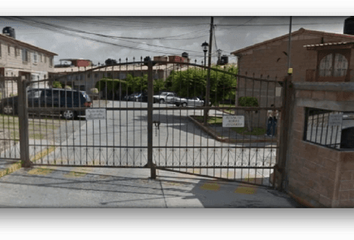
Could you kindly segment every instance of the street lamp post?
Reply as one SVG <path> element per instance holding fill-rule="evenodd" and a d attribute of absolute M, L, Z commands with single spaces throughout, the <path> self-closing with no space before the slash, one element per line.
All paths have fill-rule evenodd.
<path fill-rule="evenodd" d="M 206 52 L 207 54 L 209 44 L 206 42 L 204 42 L 201 46 L 203 47 L 204 57 L 204 66 L 206 66 Z"/>

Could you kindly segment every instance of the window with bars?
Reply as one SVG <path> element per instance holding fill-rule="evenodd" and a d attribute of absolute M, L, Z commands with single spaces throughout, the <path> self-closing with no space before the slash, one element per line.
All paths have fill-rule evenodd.
<path fill-rule="evenodd" d="M 346 112 L 332 111 L 320 109 L 310 108 L 306 108 L 305 119 L 304 140 L 310 142 L 338 150 L 343 149 L 354 149 L 354 112 Z"/>

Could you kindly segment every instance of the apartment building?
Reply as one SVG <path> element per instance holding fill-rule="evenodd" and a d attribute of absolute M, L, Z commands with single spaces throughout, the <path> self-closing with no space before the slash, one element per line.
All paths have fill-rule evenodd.
<path fill-rule="evenodd" d="M 12 34 L 5 33 L 8 27 L 3 29 L 3 34 L 0 34 L 0 77 L 14 77 L 23 76 L 29 80 L 33 81 L 47 79 L 49 76 L 49 72 L 54 72 L 53 57 L 57 55 L 57 54 L 44 49 L 40 48 L 19 40 L 15 39 L 14 30 L 12 29 Z M 0 87 L 2 90 L 2 97 L 6 97 L 17 93 L 17 82 L 14 80 L 1 81 Z M 46 87 L 47 85 L 44 81 L 39 87 Z"/>

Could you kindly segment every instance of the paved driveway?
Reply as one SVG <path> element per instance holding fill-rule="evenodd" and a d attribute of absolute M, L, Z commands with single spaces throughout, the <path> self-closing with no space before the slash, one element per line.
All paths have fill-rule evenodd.
<path fill-rule="evenodd" d="M 276 152 L 274 148 L 263 149 L 264 144 L 247 148 L 235 148 L 236 144 L 222 143 L 215 140 L 195 125 L 187 116 L 192 115 L 202 115 L 202 111 L 189 108 L 176 108 L 172 110 L 154 110 L 153 115 L 154 124 L 153 129 L 153 143 L 155 147 L 153 151 L 154 162 L 160 167 L 169 167 L 177 168 L 181 166 L 191 166 L 184 171 L 191 173 L 196 173 L 218 177 L 239 179 L 244 178 L 261 180 L 263 185 L 268 185 L 269 170 L 254 170 L 244 167 L 265 166 L 272 166 L 275 162 L 275 156 Z M 51 152 L 36 163 L 47 163 L 63 165 L 87 165 L 141 167 L 147 164 L 147 110 L 131 110 L 115 111 L 107 110 L 106 120 L 81 120 L 75 129 L 63 126 L 60 133 L 70 137 L 51 145 L 42 145 L 43 151 L 50 147 Z M 146 108 L 148 103 L 110 101 L 106 107 Z M 243 167 L 244 169 L 227 168 L 223 169 L 209 169 L 202 167 L 217 166 Z M 166 107 L 174 105 L 156 104 L 154 106 Z"/>
<path fill-rule="evenodd" d="M 130 111 L 107 111 L 107 121 L 84 121 L 66 122 L 60 129 L 54 142 L 39 141 L 35 143 L 37 147 L 30 151 L 44 152 L 44 156 L 36 163 L 55 163 L 62 166 L 52 167 L 38 166 L 31 169 L 21 169 L 0 179 L 0 191 L 3 196 L 0 200 L 0 206 L 5 207 L 295 207 L 299 206 L 284 194 L 267 188 L 233 182 L 225 182 L 179 173 L 157 170 L 157 180 L 149 180 L 149 169 L 139 168 L 102 168 L 70 167 L 65 165 L 81 165 L 124 166 L 137 167 L 144 166 L 147 162 L 147 110 Z M 166 110 L 154 111 L 153 120 L 161 123 L 154 126 L 154 160 L 158 166 L 172 165 L 176 166 L 193 164 L 197 166 L 231 164 L 247 166 L 266 163 L 263 159 L 269 160 L 274 156 L 269 152 L 260 152 L 255 147 L 241 151 L 234 148 L 235 144 L 228 144 L 217 142 L 202 131 L 194 126 L 187 116 L 202 114 L 196 110 L 176 108 L 176 110 Z M 229 177 L 255 179 L 256 173 L 260 176 L 267 175 L 267 171 L 257 172 L 247 169 L 234 171 L 230 170 L 191 168 L 185 172 L 194 172 L 207 175 Z M 146 103 L 120 102 L 128 107 L 146 107 Z M 199 146 L 225 147 L 221 149 L 204 149 Z M 119 102 L 110 102 L 108 107 L 119 107 Z M 188 148 L 197 145 L 196 149 Z"/>

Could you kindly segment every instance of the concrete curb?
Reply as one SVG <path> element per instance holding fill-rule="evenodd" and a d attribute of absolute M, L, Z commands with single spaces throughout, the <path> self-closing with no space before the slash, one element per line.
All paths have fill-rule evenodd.
<path fill-rule="evenodd" d="M 17 162 L 12 164 L 8 167 L 2 170 L 0 170 L 0 178 L 12 173 L 22 168 L 21 160 L 20 160 Z M 56 149 L 55 147 L 51 147 L 46 149 L 45 149 L 35 155 L 31 158 L 31 161 L 34 162 L 48 155 Z"/>
<path fill-rule="evenodd" d="M 205 126 L 193 118 L 193 116 L 188 116 L 190 120 L 200 127 L 203 130 L 212 137 L 216 140 L 221 142 L 228 143 L 277 143 L 277 139 L 231 139 L 227 137 L 219 137 L 215 131 Z"/>
<path fill-rule="evenodd" d="M 20 169 L 21 167 L 21 161 L 19 161 L 15 163 L 10 165 L 10 166 L 2 170 L 0 170 L 0 178 L 7 175 L 12 173 Z"/>

